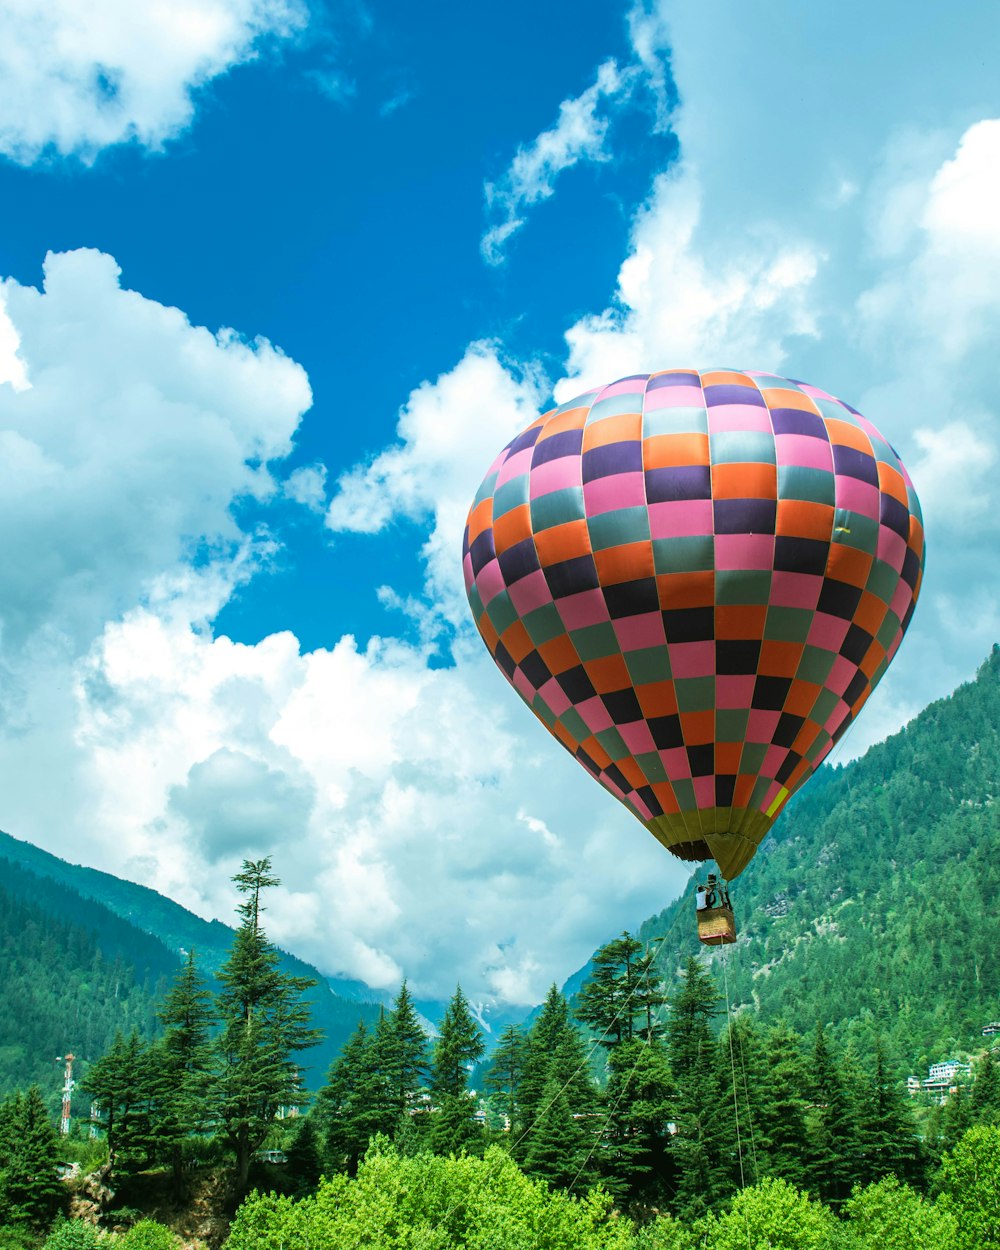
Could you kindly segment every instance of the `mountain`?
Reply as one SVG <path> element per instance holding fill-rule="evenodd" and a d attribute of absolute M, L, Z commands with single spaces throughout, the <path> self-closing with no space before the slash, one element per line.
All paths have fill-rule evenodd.
<path fill-rule="evenodd" d="M 641 941 L 661 941 L 661 967 L 671 982 L 692 953 L 714 963 L 720 987 L 727 980 L 732 1009 L 752 1008 L 767 1025 L 782 1020 L 804 1033 L 821 1021 L 863 1057 L 871 1055 L 877 1035 L 890 1047 L 900 1065 L 917 1073 L 930 1062 L 982 1046 L 982 1026 L 1000 1017 L 1000 947 L 997 924 L 1000 901 L 1000 647 L 995 646 L 974 680 L 927 708 L 902 730 L 844 767 L 821 769 L 791 804 L 731 891 L 740 934 L 732 948 L 700 948 L 695 931 L 694 890 L 704 870 L 698 868 L 681 897 L 639 927 Z M 588 973 L 585 967 L 568 980 L 564 992 L 574 996 Z"/>
<path fill-rule="evenodd" d="M 228 953 L 235 931 L 217 920 L 206 921 L 150 889 L 89 868 L 74 865 L 0 831 L 0 948 L 4 956 L 4 976 L 0 981 L 0 1090 L 36 1081 L 53 1087 L 54 1057 L 69 1050 L 83 1059 L 94 1059 L 108 1047 L 117 1028 L 151 1036 L 156 1030 L 156 1007 L 186 951 L 194 949 L 203 975 L 214 975 Z M 374 1022 L 379 1011 L 377 991 L 371 991 L 366 1002 L 357 983 L 351 1000 L 337 994 L 318 970 L 288 952 L 280 952 L 284 971 L 318 981 L 310 995 L 314 1023 L 324 1030 L 324 1042 L 303 1054 L 307 1086 L 315 1089 L 324 1081 L 327 1068 L 361 1018 Z"/>

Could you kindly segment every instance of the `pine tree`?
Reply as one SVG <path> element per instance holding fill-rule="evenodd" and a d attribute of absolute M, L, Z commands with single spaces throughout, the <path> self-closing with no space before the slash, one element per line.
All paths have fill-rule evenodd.
<path fill-rule="evenodd" d="M 640 1200 L 652 1206 L 675 1187 L 674 1166 L 670 1149 L 673 1084 L 663 1049 L 659 1044 L 636 1040 L 616 1046 L 609 1057 L 609 1078 L 605 1099 L 608 1108 L 603 1118 L 603 1132 L 599 1155 L 602 1184 L 620 1202 Z"/>
<path fill-rule="evenodd" d="M 674 1120 L 679 1131 L 672 1137 L 671 1148 L 677 1168 L 677 1186 L 672 1203 L 682 1219 L 691 1220 L 716 1204 L 728 1190 L 729 1161 L 735 1142 L 735 1130 L 710 1027 L 720 995 L 696 958 L 689 958 L 679 993 L 673 999 L 667 1025 L 667 1054 L 676 1086 Z"/>
<path fill-rule="evenodd" d="M 431 1088 L 438 1095 L 457 1095 L 466 1092 L 469 1070 L 482 1058 L 485 1048 L 482 1031 L 470 1012 L 467 1000 L 459 985 L 441 1022 L 433 1053 Z"/>
<path fill-rule="evenodd" d="M 525 1058 L 525 1038 L 517 1026 L 509 1025 L 503 1032 L 493 1053 L 491 1066 L 483 1082 L 491 1092 L 502 1115 L 506 1117 L 506 1128 L 509 1133 L 518 1119 L 520 1090 Z"/>
<path fill-rule="evenodd" d="M 759 1112 L 756 1128 L 756 1148 L 761 1172 L 784 1179 L 798 1188 L 803 1188 L 807 1182 L 808 1162 L 808 1142 L 806 1124 L 806 1077 L 800 1049 L 801 1038 L 784 1024 L 768 1030 L 764 1044 L 764 1056 L 768 1079 L 768 1095 Z"/>
<path fill-rule="evenodd" d="M 234 1152 L 237 1172 L 236 1191 L 241 1197 L 246 1191 L 252 1154 L 261 1145 L 281 1106 L 301 1106 L 306 1100 L 295 1054 L 315 1044 L 321 1034 L 309 1025 L 310 1011 L 301 996 L 316 983 L 311 979 L 289 975 L 280 971 L 278 953 L 261 928 L 262 893 L 281 883 L 270 874 L 270 857 L 257 862 L 245 861 L 233 880 L 245 900 L 238 909 L 241 920 L 229 956 L 217 975 L 222 987 L 215 1006 L 223 1028 L 216 1041 L 216 1066 L 211 1089 L 211 1113 Z"/>
<path fill-rule="evenodd" d="M 531 1177 L 545 1181 L 554 1187 L 586 1189 L 593 1178 L 592 1171 L 588 1166 L 591 1140 L 578 1119 L 574 1118 L 569 1101 L 557 1078 L 553 1076 L 547 1082 L 542 1092 L 540 1109 L 527 1140 L 522 1169 Z"/>
<path fill-rule="evenodd" d="M 322 1170 L 319 1135 L 311 1114 L 300 1118 L 294 1135 L 286 1150 L 287 1164 L 287 1175 L 292 1183 L 294 1196 L 301 1197 L 314 1192 L 318 1186 Z"/>
<path fill-rule="evenodd" d="M 575 1015 L 596 1033 L 601 1044 L 610 1049 L 637 1036 L 652 1036 L 656 1031 L 655 1010 L 666 1001 L 659 976 L 654 971 L 655 952 L 643 952 L 643 945 L 627 932 L 601 948 L 592 959 L 593 971 L 581 990 Z"/>
<path fill-rule="evenodd" d="M 972 1110 L 977 1123 L 995 1124 L 1000 1122 L 1000 1068 L 996 1054 L 992 1049 L 985 1053 L 975 1069 L 975 1078 L 971 1094 Z"/>
<path fill-rule="evenodd" d="M 387 1027 L 381 1040 L 381 1059 L 387 1080 L 389 1101 L 393 1112 L 393 1131 L 397 1126 L 402 1115 L 417 1111 L 428 1073 L 427 1039 L 404 978 L 392 1010 L 386 1018 Z"/>
<path fill-rule="evenodd" d="M 861 1102 L 858 1117 L 858 1136 L 865 1177 L 870 1183 L 891 1174 L 911 1184 L 920 1184 L 926 1164 L 917 1138 L 911 1110 L 892 1075 L 882 1042 L 877 1040 L 871 1078 L 866 1082 L 865 1095 Z"/>
<path fill-rule="evenodd" d="M 0 1106 L 0 1219 L 3 1227 L 22 1225 L 38 1230 L 47 1228 L 64 1202 L 62 1187 L 55 1172 L 59 1154 L 59 1139 L 47 1112 L 39 1088 L 33 1084 L 25 1094 L 17 1094 Z"/>
<path fill-rule="evenodd" d="M 769 1093 L 769 1080 L 763 1040 L 748 1013 L 742 1012 L 734 1017 L 719 1037 L 719 1065 L 724 1086 L 725 1114 L 730 1120 L 736 1150 L 731 1154 L 730 1184 L 735 1187 L 756 1184 L 765 1175 L 764 1158 L 757 1155 L 760 1129 L 766 1118 Z"/>
<path fill-rule="evenodd" d="M 207 1101 L 211 1083 L 213 1054 L 210 1032 L 214 1021 L 210 993 L 197 970 L 195 952 L 191 950 L 158 1015 L 166 1031 L 154 1057 L 157 1073 L 157 1113 L 155 1127 L 157 1153 L 167 1158 L 171 1164 L 175 1199 L 183 1197 L 183 1142 L 189 1135 L 204 1131 L 207 1126 Z"/>
<path fill-rule="evenodd" d="M 362 1020 L 329 1070 L 327 1082 L 318 1094 L 315 1115 L 325 1134 L 327 1156 L 337 1170 L 344 1168 L 353 1177 L 373 1135 L 391 1128 L 386 1079 L 375 1057 L 375 1039 Z"/>
<path fill-rule="evenodd" d="M 154 1124 L 158 1089 L 155 1056 L 152 1048 L 142 1041 L 136 1031 L 126 1039 L 118 1033 L 108 1052 L 92 1064 L 81 1083 L 82 1090 L 89 1095 L 98 1112 L 98 1121 L 106 1136 L 110 1169 L 133 1171 L 146 1165 L 154 1153 Z"/>
<path fill-rule="evenodd" d="M 447 1154 L 470 1150 L 481 1142 L 482 1132 L 474 1117 L 475 1106 L 467 1090 L 468 1072 L 484 1054 L 485 1046 L 480 1028 L 472 1016 L 465 997 L 459 985 L 441 1022 L 438 1039 L 434 1047 L 431 1080 L 431 1086 L 437 1106 L 432 1126 L 430 1144 L 435 1153 Z"/>
<path fill-rule="evenodd" d="M 861 1179 L 857 1171 L 858 1133 L 855 1110 L 844 1075 L 829 1045 L 823 1025 L 817 1025 L 805 1089 L 812 1105 L 807 1116 L 809 1144 L 810 1189 L 836 1209 L 849 1199 L 854 1184 Z"/>

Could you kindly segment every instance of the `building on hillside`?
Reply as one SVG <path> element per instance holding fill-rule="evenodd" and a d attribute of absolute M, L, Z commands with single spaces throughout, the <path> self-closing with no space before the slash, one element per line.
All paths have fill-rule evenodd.
<path fill-rule="evenodd" d="M 924 1095 L 934 1102 L 942 1105 L 949 1095 L 957 1092 L 960 1085 L 971 1079 L 971 1064 L 957 1060 L 947 1060 L 930 1065 L 927 1078 L 922 1081 L 913 1075 L 907 1079 L 907 1089 L 910 1096 Z"/>
<path fill-rule="evenodd" d="M 1000 1034 L 1000 1021 L 992 1021 L 983 1026 L 982 1031 L 982 1035 L 986 1037 L 992 1036 Z"/>

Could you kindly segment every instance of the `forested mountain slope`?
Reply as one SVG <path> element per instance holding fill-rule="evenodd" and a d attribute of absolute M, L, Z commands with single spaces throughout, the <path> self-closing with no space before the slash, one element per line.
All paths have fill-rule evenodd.
<path fill-rule="evenodd" d="M 51 1085 L 54 1055 L 70 1050 L 86 1059 L 106 1051 L 117 1028 L 152 1036 L 156 1026 L 156 1002 L 180 965 L 181 953 L 194 949 L 204 975 L 213 975 L 225 959 L 235 931 L 218 921 L 208 922 L 152 890 L 98 871 L 71 864 L 0 832 L 0 934 L 4 974 L 0 979 L 0 1090 L 38 1080 Z M 371 1022 L 379 1012 L 374 1004 L 341 999 L 314 967 L 283 951 L 284 971 L 319 981 L 310 994 L 314 1023 L 324 1030 L 324 1042 L 303 1055 L 310 1087 L 321 1085 L 331 1061 L 363 1016 Z"/>
<path fill-rule="evenodd" d="M 0 1093 L 35 1082 L 52 1092 L 61 1082 L 61 1066 L 56 1065 L 56 1056 L 71 1051 L 83 1059 L 98 1057 L 109 1047 L 117 1029 L 150 1035 L 155 1026 L 156 1001 L 179 965 L 179 959 L 158 940 L 140 932 L 105 909 L 54 882 L 37 877 L 13 863 L 6 862 L 0 890 Z"/>
<path fill-rule="evenodd" d="M 863 1056 L 870 1053 L 879 1034 L 903 1066 L 920 1073 L 927 1062 L 982 1045 L 981 1026 L 1000 1016 L 1000 649 L 995 647 L 974 681 L 925 709 L 906 728 L 846 766 L 822 770 L 790 806 L 732 890 L 740 938 L 727 952 L 729 989 L 734 1008 L 751 1006 L 768 1025 L 782 1019 L 801 1032 L 825 1022 L 842 1041 L 852 1041 Z M 681 898 L 642 925 L 638 936 L 645 941 L 663 938 L 660 965 L 670 980 L 698 946 L 695 933 L 694 888 L 699 869 Z M 567 981 L 567 994 L 578 990 L 586 970 Z M 720 951 L 710 952 L 721 984 Z"/>

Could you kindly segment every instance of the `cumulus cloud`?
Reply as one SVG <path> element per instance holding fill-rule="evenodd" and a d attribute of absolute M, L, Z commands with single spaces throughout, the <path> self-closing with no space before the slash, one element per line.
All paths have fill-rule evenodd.
<path fill-rule="evenodd" d="M 519 148 L 510 166 L 501 178 L 485 185 L 487 211 L 493 222 L 480 241 L 483 258 L 491 265 L 500 265 L 505 259 L 504 250 L 511 237 L 525 224 L 524 210 L 553 195 L 557 176 L 582 161 L 602 161 L 610 159 L 604 145 L 610 119 L 607 109 L 610 103 L 628 92 L 634 77 L 634 71 L 620 69 L 614 60 L 607 60 L 598 69 L 595 82 L 578 96 L 566 99 L 560 105 L 556 125 L 540 134 L 528 145 Z"/>
<path fill-rule="evenodd" d="M 84 250 L 46 258 L 43 290 L 8 281 L 1 287 L 32 385 L 25 389 L 0 388 L 0 574 L 3 586 L 0 614 L 6 656 L 55 622 L 72 649 L 83 650 L 111 617 L 140 599 L 152 579 L 202 553 L 203 558 L 230 559 L 244 541 L 229 509 L 239 496 L 268 497 L 276 488 L 267 465 L 289 454 L 293 432 L 312 398 L 304 371 L 265 341 L 245 342 L 229 329 L 215 334 L 190 324 L 183 314 L 120 287 L 118 266 L 105 254 Z"/>
<path fill-rule="evenodd" d="M 764 230 L 717 247 L 699 237 L 702 193 L 697 175 L 690 167 L 682 166 L 658 177 L 649 203 L 639 212 L 632 232 L 631 249 L 620 270 L 615 303 L 600 314 L 585 317 L 568 329 L 568 375 L 555 390 L 559 400 L 629 373 L 681 365 L 750 367 L 750 361 L 764 361 L 772 370 L 783 362 L 789 337 L 817 333 L 810 287 L 823 255 L 806 241 L 795 243 Z"/>
<path fill-rule="evenodd" d="M 266 41 L 285 39 L 304 27 L 308 12 L 302 0 L 175 0 L 170 4 L 114 0 L 90 0 L 85 6 L 70 0 L 51 0 L 41 5 L 25 0 L 0 0 L 0 152 L 24 165 L 48 153 L 91 161 L 103 147 L 131 141 L 155 150 L 190 126 L 197 89 L 234 67 L 254 58 Z"/>
<path fill-rule="evenodd" d="M 457 977 L 472 990 L 528 1004 L 603 937 L 609 908 L 637 919 L 657 905 L 671 880 L 655 844 L 615 804 L 596 811 L 571 759 L 541 734 L 465 626 L 458 555 L 470 481 L 482 477 L 498 446 L 534 416 L 541 385 L 531 375 L 515 377 L 490 344 L 473 344 L 453 370 L 415 390 L 400 412 L 397 443 L 337 482 L 328 516 L 332 529 L 366 531 L 399 523 L 424 528 L 428 594 L 436 620 L 423 641 L 342 638 L 329 648 L 306 653 L 288 631 L 246 645 L 213 633 L 211 623 L 233 594 L 271 560 L 275 542 L 265 532 L 241 530 L 232 507 L 241 497 L 322 505 L 323 466 L 280 474 L 311 392 L 302 369 L 268 343 L 192 326 L 183 314 L 123 288 L 111 257 L 84 252 L 48 258 L 42 290 L 7 282 L 4 293 L 31 389 L 0 388 L 0 612 L 2 826 L 59 853 L 146 882 L 205 915 L 232 916 L 231 874 L 244 855 L 272 852 L 286 887 L 268 914 L 275 937 L 325 969 L 391 989 L 405 972 L 420 994 L 448 996 Z M 431 649 L 442 620 L 459 629 L 452 642 L 456 665 L 443 668 Z M 632 834 L 634 854 L 611 856 L 623 827 Z"/>
<path fill-rule="evenodd" d="M 210 861 L 256 858 L 271 853 L 276 845 L 286 846 L 303 838 L 313 802 L 311 786 L 295 782 L 288 774 L 242 752 L 223 747 L 190 767 L 185 784 L 170 789 L 167 811 L 183 818 L 200 848 Z"/>
<path fill-rule="evenodd" d="M 465 622 L 467 615 L 464 587 L 458 558 L 470 497 L 500 448 L 536 417 L 543 390 L 542 376 L 536 368 L 521 369 L 518 376 L 502 360 L 496 343 L 472 342 L 456 366 L 434 382 L 426 382 L 412 392 L 399 417 L 396 442 L 366 463 L 340 475 L 325 519 L 331 531 L 377 534 L 399 519 L 430 524 L 421 553 L 427 569 L 426 601 L 446 622 Z"/>

